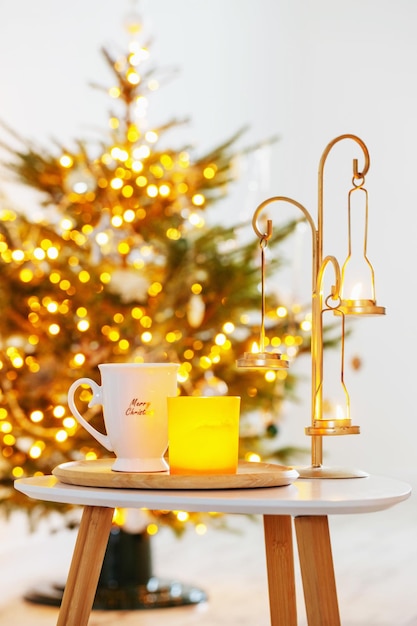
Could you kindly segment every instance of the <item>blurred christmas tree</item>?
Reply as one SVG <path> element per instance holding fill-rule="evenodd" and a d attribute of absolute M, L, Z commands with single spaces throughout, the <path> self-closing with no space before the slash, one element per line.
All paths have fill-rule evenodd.
<path fill-rule="evenodd" d="M 19 181 L 42 193 L 45 219 L 37 223 L 3 205 L 0 217 L 0 295 L 3 313 L 0 324 L 0 434 L 0 476 L 5 485 L 17 477 L 50 472 L 57 464 L 71 460 L 98 458 L 107 454 L 72 418 L 65 399 L 70 384 L 82 375 L 98 379 L 97 363 L 116 361 L 170 361 L 180 363 L 179 384 L 182 394 L 234 394 L 242 396 L 241 456 L 264 455 L 286 461 L 277 441 L 277 423 L 283 396 L 295 383 L 287 371 L 271 372 L 237 371 L 235 362 L 259 335 L 260 310 L 258 244 L 255 238 L 244 244 L 240 235 L 241 227 L 209 226 L 204 218 L 208 207 L 224 197 L 233 175 L 236 136 L 203 156 L 193 156 L 193 149 L 160 147 L 170 129 L 179 126 L 177 120 L 151 130 L 147 124 L 148 96 L 158 85 L 153 70 L 146 71 L 149 51 L 141 42 L 140 23 L 132 20 L 129 53 L 114 59 L 106 49 L 103 54 L 116 79 L 109 92 L 114 104 L 105 138 L 96 144 L 76 140 L 74 150 L 60 145 L 54 152 L 11 135 L 21 144 L 18 149 L 2 146 L 12 152 L 11 168 Z M 308 348 L 308 321 L 289 311 L 271 296 L 267 321 L 267 343 L 292 359 Z M 35 506 L 11 490 L 3 505 Z M 295 226 L 289 223 L 269 245 L 276 246 Z M 89 416 L 100 429 L 100 412 L 89 410 Z M 183 523 L 167 512 L 165 521 L 172 525 Z M 276 258 L 268 267 L 272 272 L 281 262 Z"/>

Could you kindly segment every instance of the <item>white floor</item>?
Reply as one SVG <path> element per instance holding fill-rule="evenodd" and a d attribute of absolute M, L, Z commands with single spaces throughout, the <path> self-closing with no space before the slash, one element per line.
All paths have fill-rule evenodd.
<path fill-rule="evenodd" d="M 204 589 L 210 598 L 208 602 L 199 606 L 127 612 L 94 611 L 88 626 L 121 624 L 128 626 L 269 626 L 269 620 L 262 521 L 232 515 L 229 520 L 236 532 L 211 530 L 202 538 L 192 530 L 178 540 L 169 529 L 164 529 L 152 539 L 154 572 L 158 576 L 177 579 Z M 359 516 L 331 517 L 330 524 L 340 608 L 343 626 L 417 626 L 417 499 L 413 495 L 409 500 L 388 511 Z M 9 522 L 0 522 L 0 626 L 54 626 L 58 609 L 26 603 L 22 598 L 25 591 L 41 582 L 59 582 L 65 580 L 75 539 L 75 531 L 60 531 L 52 534 L 44 526 L 29 536 L 25 530 L 26 520 L 19 514 Z M 299 576 L 297 571 L 299 625 L 305 626 L 306 622 Z M 417 488 L 417 478 L 407 480 Z"/>

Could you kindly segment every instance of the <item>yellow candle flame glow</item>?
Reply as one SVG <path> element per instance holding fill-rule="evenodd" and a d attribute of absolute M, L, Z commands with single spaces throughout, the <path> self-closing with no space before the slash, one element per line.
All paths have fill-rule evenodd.
<path fill-rule="evenodd" d="M 352 289 L 351 298 L 352 300 L 356 300 L 360 299 L 361 294 L 362 290 L 362 283 L 356 283 Z"/>
<path fill-rule="evenodd" d="M 259 347 L 257 342 L 255 340 L 252 345 L 251 351 L 254 355 L 255 354 L 259 353 Z"/>
<path fill-rule="evenodd" d="M 344 411 L 342 406 L 340 405 L 336 405 L 336 418 L 339 419 L 345 419 Z"/>

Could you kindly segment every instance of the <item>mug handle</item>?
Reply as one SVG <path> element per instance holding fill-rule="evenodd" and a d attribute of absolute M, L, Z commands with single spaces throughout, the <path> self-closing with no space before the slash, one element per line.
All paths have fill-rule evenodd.
<path fill-rule="evenodd" d="M 80 378 L 71 385 L 68 392 L 68 404 L 73 415 L 82 426 L 102 445 L 109 451 L 113 451 L 113 447 L 108 436 L 98 431 L 88 422 L 85 419 L 80 413 L 75 405 L 74 396 L 76 389 L 80 386 L 84 384 L 88 385 L 93 390 L 93 396 L 88 405 L 89 408 L 95 405 L 102 404 L 102 389 L 96 382 L 89 378 Z"/>

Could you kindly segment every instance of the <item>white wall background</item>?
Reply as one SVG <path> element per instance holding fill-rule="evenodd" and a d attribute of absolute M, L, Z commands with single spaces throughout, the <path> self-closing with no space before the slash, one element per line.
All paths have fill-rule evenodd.
<path fill-rule="evenodd" d="M 247 173 L 227 202 L 228 220 L 250 214 L 258 202 L 271 195 L 290 195 L 315 213 L 317 164 L 327 142 L 341 133 L 355 133 L 367 143 L 371 156 L 371 169 L 366 182 L 370 197 L 370 239 L 368 251 L 376 271 L 378 303 L 387 307 L 387 318 L 357 322 L 347 348 L 348 356 L 358 355 L 364 363 L 359 372 L 353 372 L 348 363 L 346 377 L 351 396 L 353 421 L 361 426 L 361 436 L 324 440 L 328 462 L 347 463 L 372 471 L 385 472 L 417 468 L 417 425 L 414 399 L 417 349 L 415 276 L 417 220 L 416 176 L 417 116 L 417 3 L 413 0 L 151 0 L 139 6 L 154 40 L 151 50 L 157 65 L 178 67 L 180 75 L 154 97 L 151 107 L 155 122 L 190 115 L 193 121 L 181 137 L 181 142 L 191 141 L 205 151 L 248 123 L 247 143 L 279 134 L 282 139 L 270 150 L 270 177 L 254 192 L 248 190 L 249 182 L 256 174 L 255 168 Z M 131 6 L 126 0 L 74 0 L 65 3 L 52 0 L 0 0 L 0 118 L 26 137 L 45 143 L 53 137 L 64 143 L 94 135 L 96 128 L 106 128 L 108 99 L 88 86 L 90 80 L 108 86 L 112 79 L 99 51 L 103 45 L 124 44 L 128 41 L 122 23 Z M 282 431 L 282 442 L 310 445 L 303 433 L 309 422 L 309 363 L 294 366 L 308 378 L 298 389 L 305 400 L 299 405 L 286 407 Z M 327 185 L 330 194 L 337 189 L 338 176 L 348 186 L 351 176 L 351 159 L 359 154 L 351 148 L 334 157 L 338 168 L 329 167 Z M 345 192 L 328 209 L 335 228 L 344 220 Z M 308 297 L 311 271 L 308 254 L 304 261 L 299 296 Z M 34 208 L 35 198 L 13 189 L 12 201 Z M 326 251 L 343 257 L 345 249 L 337 246 Z"/>

